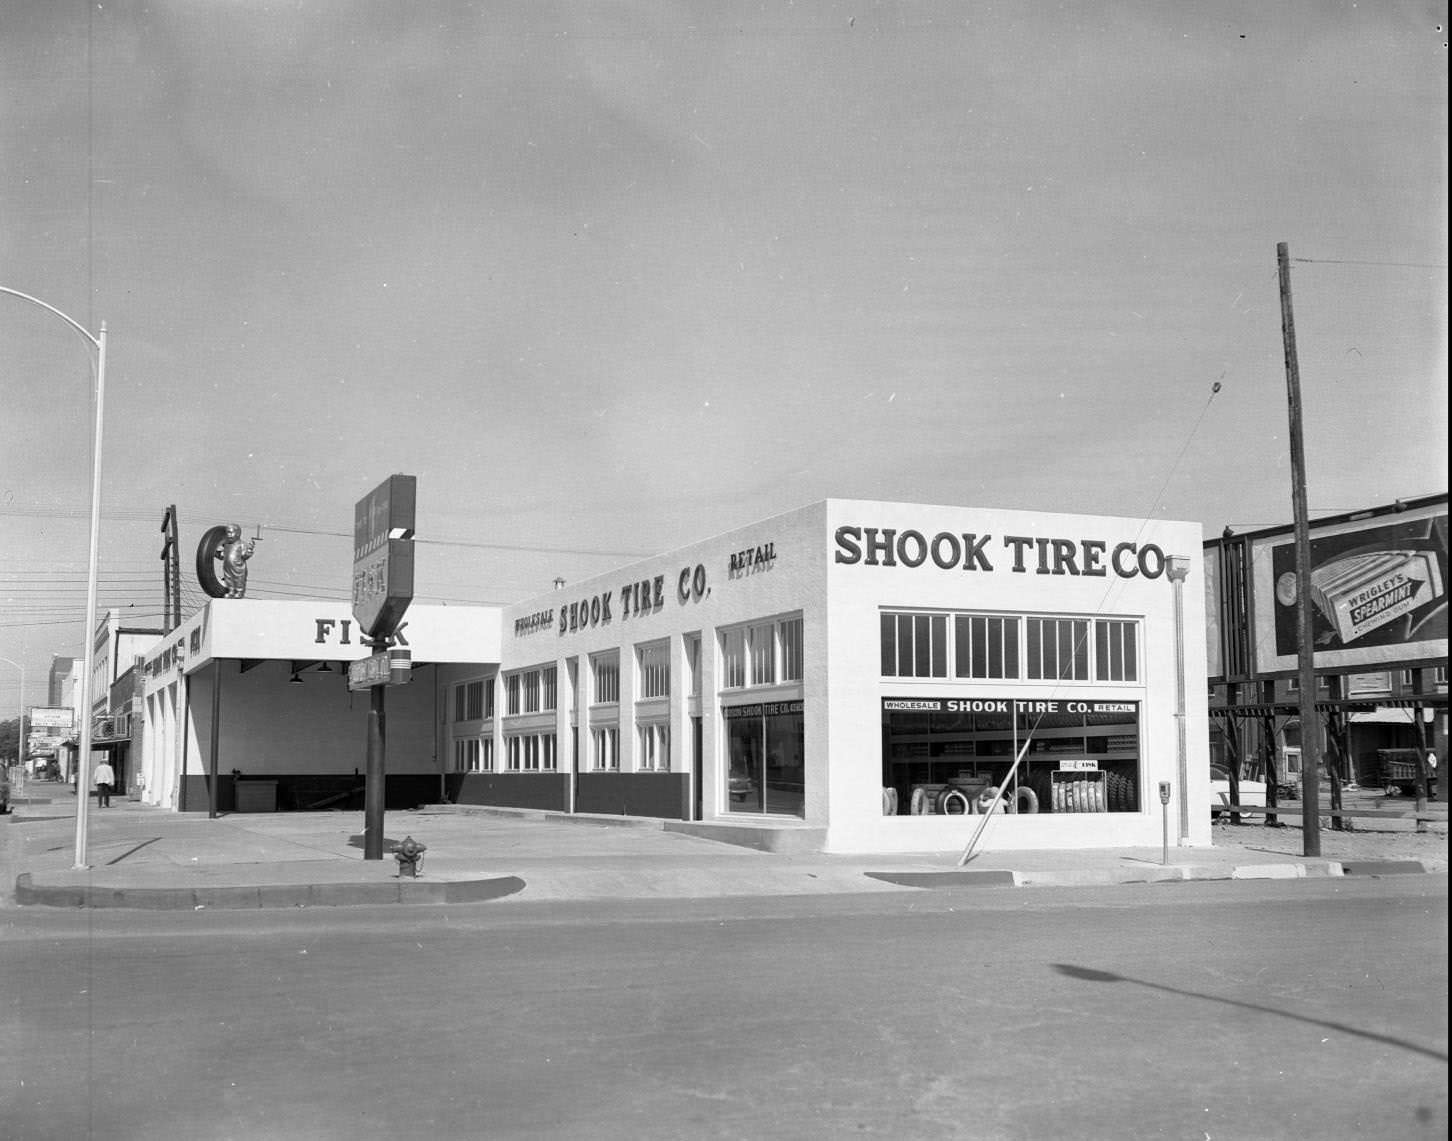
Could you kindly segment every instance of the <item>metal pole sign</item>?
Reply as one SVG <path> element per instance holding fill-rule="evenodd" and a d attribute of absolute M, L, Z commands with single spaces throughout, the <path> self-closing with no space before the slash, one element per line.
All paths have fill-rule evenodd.
<path fill-rule="evenodd" d="M 382 860 L 386 790 L 385 686 L 409 681 L 410 653 L 404 646 L 388 647 L 413 596 L 416 477 L 395 473 L 355 505 L 355 539 L 352 595 L 354 616 L 376 652 L 372 657 L 349 667 L 349 688 L 370 690 L 370 705 L 367 723 L 364 828 L 364 861 Z"/>
<path fill-rule="evenodd" d="M 415 528 L 416 476 L 394 474 L 356 503 L 352 601 L 353 613 L 364 633 L 375 639 L 386 638 L 393 633 L 412 599 L 414 588 L 414 549 L 412 540 Z"/>
<path fill-rule="evenodd" d="M 404 647 L 395 647 L 380 651 L 367 658 L 350 663 L 348 670 L 348 688 L 352 691 L 361 691 L 380 685 L 406 685 L 411 677 L 411 651 Z"/>

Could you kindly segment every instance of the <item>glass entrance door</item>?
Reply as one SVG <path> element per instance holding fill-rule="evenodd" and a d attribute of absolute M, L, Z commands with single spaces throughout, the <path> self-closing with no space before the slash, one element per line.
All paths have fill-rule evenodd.
<path fill-rule="evenodd" d="M 728 707 L 723 711 L 729 760 L 727 810 L 734 813 L 791 815 L 804 818 L 805 810 L 804 720 L 801 701 Z"/>

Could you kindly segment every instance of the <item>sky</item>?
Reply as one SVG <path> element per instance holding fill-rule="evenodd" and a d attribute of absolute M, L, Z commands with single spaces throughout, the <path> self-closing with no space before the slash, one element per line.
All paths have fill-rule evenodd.
<path fill-rule="evenodd" d="M 427 2 L 384 0 L 10 0 L 0 7 L 0 285 L 43 299 L 106 341 L 98 602 L 138 626 L 162 624 L 161 518 L 177 506 L 186 612 L 202 599 L 191 566 L 203 531 L 230 521 L 257 537 L 249 598 L 347 598 L 353 504 L 395 471 L 418 477 L 417 600 L 506 604 L 829 497 L 1199 521 L 1207 537 L 1293 519 L 1277 243 L 1288 243 L 1312 517 L 1447 491 L 1447 6 L 1427 3 L 889 2 Z M 24 668 L 26 704 L 43 704 L 51 658 L 84 652 L 96 351 L 39 306 L 0 295 L 0 656 Z M 0 660 L 0 720 L 20 705 L 20 671 Z"/>

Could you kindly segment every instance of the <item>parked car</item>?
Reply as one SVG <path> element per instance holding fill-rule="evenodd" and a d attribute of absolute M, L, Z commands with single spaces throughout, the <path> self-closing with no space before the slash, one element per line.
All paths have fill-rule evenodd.
<path fill-rule="evenodd" d="M 1230 773 L 1223 765 L 1212 763 L 1210 767 L 1211 809 L 1212 818 L 1220 817 L 1223 807 L 1236 803 L 1248 807 L 1265 807 L 1267 803 L 1265 782 L 1242 778 L 1239 782 L 1239 801 L 1231 801 Z"/>

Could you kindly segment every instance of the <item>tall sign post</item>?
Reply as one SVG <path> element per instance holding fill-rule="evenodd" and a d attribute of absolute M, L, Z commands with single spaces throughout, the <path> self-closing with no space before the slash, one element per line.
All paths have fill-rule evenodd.
<path fill-rule="evenodd" d="M 372 657 L 349 665 L 349 688 L 370 691 L 366 751 L 364 860 L 382 860 L 386 759 L 385 690 L 388 685 L 406 684 L 409 679 L 409 652 L 404 646 L 394 646 L 402 618 L 413 597 L 416 476 L 394 474 L 355 505 L 355 537 L 352 592 L 352 610 L 367 643 L 376 651 Z"/>

